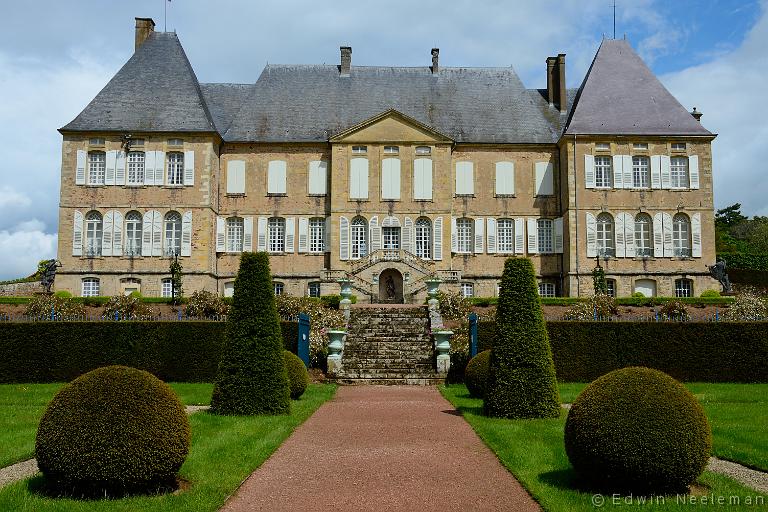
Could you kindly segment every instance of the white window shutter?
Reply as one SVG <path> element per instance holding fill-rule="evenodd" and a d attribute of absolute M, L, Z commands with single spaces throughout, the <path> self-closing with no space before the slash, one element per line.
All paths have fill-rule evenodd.
<path fill-rule="evenodd" d="M 440 262 L 443 258 L 443 217 L 435 217 L 433 224 L 433 259 Z"/>
<path fill-rule="evenodd" d="M 623 214 L 620 213 L 615 216 L 615 231 L 615 256 L 621 258 L 625 257 L 625 220 Z"/>
<path fill-rule="evenodd" d="M 226 219 L 220 216 L 216 218 L 216 252 L 219 253 L 226 252 Z"/>
<path fill-rule="evenodd" d="M 126 153 L 122 151 L 118 151 L 117 153 L 115 175 L 115 185 L 122 186 L 126 185 Z"/>
<path fill-rule="evenodd" d="M 587 258 L 593 258 L 598 255 L 597 250 L 597 224 L 596 217 L 590 213 L 586 213 L 587 246 Z"/>
<path fill-rule="evenodd" d="M 286 177 L 287 179 L 286 161 L 276 160 L 274 161 L 270 161 L 268 165 L 268 181 L 267 192 L 270 194 L 286 194 Z"/>
<path fill-rule="evenodd" d="M 113 217 L 113 211 L 109 211 L 103 215 L 102 234 L 102 249 L 101 256 L 112 256 L 112 239 L 114 226 Z"/>
<path fill-rule="evenodd" d="M 157 211 L 153 211 L 152 234 L 152 256 L 162 256 L 162 242 L 163 228 L 162 224 L 163 220 L 162 215 Z"/>
<path fill-rule="evenodd" d="M 650 157 L 651 171 L 651 187 L 654 189 L 661 189 L 661 155 L 654 155 Z"/>
<path fill-rule="evenodd" d="M 457 220 L 455 217 L 451 217 L 451 250 L 454 254 L 458 252 L 458 241 L 457 224 Z"/>
<path fill-rule="evenodd" d="M 145 151 L 145 160 L 144 185 L 155 185 L 155 174 L 154 172 L 156 151 Z"/>
<path fill-rule="evenodd" d="M 182 227 L 181 250 L 181 256 L 191 256 L 192 236 L 192 211 L 186 211 L 182 217 Z"/>
<path fill-rule="evenodd" d="M 563 253 L 564 244 L 563 225 L 563 218 L 561 217 L 553 220 L 554 242 L 554 252 L 559 254 Z"/>
<path fill-rule="evenodd" d="M 661 189 L 671 189 L 671 171 L 670 167 L 671 163 L 670 157 L 667 155 L 661 155 L 660 159 L 661 163 Z"/>
<path fill-rule="evenodd" d="M 327 161 L 311 161 L 309 164 L 309 174 L 308 193 L 311 195 L 323 195 L 327 194 Z"/>
<path fill-rule="evenodd" d="M 340 246 L 339 255 L 341 260 L 348 260 L 350 256 L 350 223 L 347 217 L 341 216 L 339 219 L 339 227 L 340 231 L 339 234 Z"/>
<path fill-rule="evenodd" d="M 495 191 L 496 195 L 514 195 L 515 192 L 514 187 L 514 162 L 496 162 L 495 185 Z"/>
<path fill-rule="evenodd" d="M 400 199 L 401 181 L 400 173 L 401 169 L 400 163 L 400 159 L 396 158 L 386 158 L 382 160 L 382 173 L 381 177 L 382 181 L 381 186 L 381 197 L 385 200 L 395 200 Z"/>
<path fill-rule="evenodd" d="M 655 213 L 653 220 L 653 230 L 654 252 L 654 257 L 659 258 L 664 256 L 663 222 L 663 213 Z"/>
<path fill-rule="evenodd" d="M 538 254 L 538 224 L 536 218 L 527 218 L 527 252 L 530 254 Z"/>
<path fill-rule="evenodd" d="M 689 158 L 689 169 L 690 189 L 700 189 L 699 178 L 699 160 L 698 155 L 690 155 Z"/>
<path fill-rule="evenodd" d="M 161 151 L 155 151 L 155 176 L 154 180 L 156 185 L 165 185 L 165 152 Z"/>
<path fill-rule="evenodd" d="M 245 161 L 241 160 L 231 160 L 227 162 L 227 172 L 226 193 L 231 194 L 245 194 Z"/>
<path fill-rule="evenodd" d="M 142 256 L 147 257 L 152 256 L 152 231 L 154 215 L 154 211 L 148 211 L 143 215 L 142 226 L 142 248 L 141 250 Z"/>
<path fill-rule="evenodd" d="M 525 248 L 525 218 L 515 218 L 514 220 L 515 254 L 524 254 Z"/>
<path fill-rule="evenodd" d="M 252 216 L 244 216 L 243 249 L 244 252 L 253 252 L 253 237 L 254 225 Z"/>
<path fill-rule="evenodd" d="M 259 217 L 257 222 L 258 222 L 257 228 L 258 232 L 257 237 L 257 251 L 261 252 L 265 252 L 267 249 L 268 225 L 268 217 Z"/>
<path fill-rule="evenodd" d="M 84 223 L 84 215 L 79 211 L 74 211 L 73 218 L 73 243 L 72 256 L 82 256 Z"/>
<path fill-rule="evenodd" d="M 484 218 L 481 217 L 474 220 L 474 253 L 478 254 L 482 254 L 484 251 L 484 227 L 485 223 Z"/>
<path fill-rule="evenodd" d="M 195 166 L 195 151 L 184 151 L 184 186 L 194 186 Z"/>
<path fill-rule="evenodd" d="M 378 216 L 374 216 L 370 218 L 369 226 L 370 252 L 373 252 L 381 248 L 381 228 L 379 224 Z"/>
<path fill-rule="evenodd" d="M 668 213 L 662 213 L 663 221 L 663 227 L 664 249 L 664 257 L 673 257 L 674 253 L 673 246 L 673 220 L 672 216 Z"/>
<path fill-rule="evenodd" d="M 585 188 L 595 188 L 595 165 L 594 156 L 587 154 L 585 157 Z"/>
<path fill-rule="evenodd" d="M 623 173 L 623 157 L 620 155 L 613 155 L 612 159 L 613 175 L 613 188 L 624 188 Z"/>
<path fill-rule="evenodd" d="M 433 196 L 432 187 L 432 160 L 427 158 L 417 158 L 414 162 L 414 200 L 431 200 Z"/>
<path fill-rule="evenodd" d="M 474 194 L 473 163 L 471 162 L 456 162 L 456 195 L 470 195 Z"/>
<path fill-rule="evenodd" d="M 122 256 L 123 248 L 123 216 L 120 212 L 115 210 L 113 213 L 113 237 L 112 256 Z"/>
<path fill-rule="evenodd" d="M 309 219 L 305 217 L 300 217 L 298 220 L 298 253 L 307 253 L 309 250 Z"/>
<path fill-rule="evenodd" d="M 692 257 L 702 257 L 702 246 L 701 223 L 701 213 L 696 213 L 691 216 L 691 225 L 692 247 L 692 251 L 691 253 Z"/>
<path fill-rule="evenodd" d="M 535 176 L 536 184 L 535 195 L 543 195 L 541 196 L 553 195 L 554 191 L 554 173 L 553 164 L 550 162 L 535 162 Z"/>
<path fill-rule="evenodd" d="M 295 250 L 295 237 L 296 221 L 295 217 L 289 217 L 285 219 L 286 224 L 285 239 L 285 252 L 289 254 L 293 254 Z"/>
<path fill-rule="evenodd" d="M 633 188 L 633 164 L 631 155 L 622 155 L 623 174 L 623 178 L 624 188 Z"/>
<path fill-rule="evenodd" d="M 115 185 L 115 175 L 116 167 L 117 151 L 113 150 L 106 151 L 105 181 L 104 182 L 105 185 Z"/>
<path fill-rule="evenodd" d="M 404 218 L 404 222 L 402 230 L 402 248 L 412 254 L 415 254 L 415 247 L 414 226 L 413 219 L 407 216 Z"/>
<path fill-rule="evenodd" d="M 624 218 L 624 231 L 625 253 L 626 258 L 633 258 L 636 256 L 635 243 L 635 223 L 633 215 L 629 213 L 620 213 L 619 216 Z"/>
<path fill-rule="evenodd" d="M 86 182 L 86 170 L 87 152 L 83 150 L 77 150 L 76 157 L 76 162 L 75 183 L 78 185 L 84 185 Z"/>
<path fill-rule="evenodd" d="M 325 223 L 323 237 L 324 252 L 329 253 L 331 252 L 331 242 L 330 244 L 331 236 L 331 227 L 332 229 L 331 217 L 325 217 Z"/>
<path fill-rule="evenodd" d="M 350 199 L 368 199 L 368 158 L 352 158 L 350 162 L 350 170 L 349 195 Z"/>
<path fill-rule="evenodd" d="M 490 217 L 486 219 L 487 229 L 487 254 L 493 254 L 497 252 L 497 230 L 496 219 Z"/>

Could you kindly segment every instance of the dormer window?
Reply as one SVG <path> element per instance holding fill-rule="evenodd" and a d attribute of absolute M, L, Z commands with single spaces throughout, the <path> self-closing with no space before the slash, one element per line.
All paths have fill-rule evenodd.
<path fill-rule="evenodd" d="M 596 150 L 605 151 L 609 151 L 610 149 L 610 143 L 606 143 L 602 142 L 603 143 L 595 143 L 595 148 Z"/>
<path fill-rule="evenodd" d="M 172 139 L 168 139 L 168 146 L 183 146 L 183 140 L 181 139 L 176 138 Z"/>
<path fill-rule="evenodd" d="M 398 154 L 399 152 L 399 147 L 397 146 L 384 146 L 384 154 Z"/>
<path fill-rule="evenodd" d="M 427 146 L 417 146 L 415 152 L 418 155 L 430 155 L 431 153 L 431 147 Z"/>
<path fill-rule="evenodd" d="M 352 146 L 352 154 L 366 154 L 367 152 L 367 146 Z"/>

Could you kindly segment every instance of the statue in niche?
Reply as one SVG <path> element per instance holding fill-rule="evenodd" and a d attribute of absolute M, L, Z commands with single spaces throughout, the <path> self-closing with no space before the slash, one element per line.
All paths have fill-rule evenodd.
<path fill-rule="evenodd" d="M 733 292 L 732 285 L 726 272 L 726 264 L 724 260 L 720 260 L 715 263 L 717 264 L 708 267 L 711 276 L 718 281 L 722 285 L 722 294 L 732 294 Z"/>
<path fill-rule="evenodd" d="M 390 276 L 387 276 L 385 284 L 386 284 L 386 288 L 387 296 L 388 299 L 395 299 L 396 295 L 394 279 L 393 279 L 392 275 L 388 275 Z"/>

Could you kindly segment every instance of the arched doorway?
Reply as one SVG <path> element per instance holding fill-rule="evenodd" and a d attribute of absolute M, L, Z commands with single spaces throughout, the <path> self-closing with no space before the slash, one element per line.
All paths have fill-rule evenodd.
<path fill-rule="evenodd" d="M 403 276 L 399 271 L 393 268 L 388 268 L 379 274 L 379 303 L 403 303 Z"/>

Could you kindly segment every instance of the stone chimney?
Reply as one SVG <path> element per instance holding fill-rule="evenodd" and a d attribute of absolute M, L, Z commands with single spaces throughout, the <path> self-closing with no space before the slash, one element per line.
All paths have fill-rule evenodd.
<path fill-rule="evenodd" d="M 135 52 L 140 47 L 154 30 L 155 24 L 152 18 L 143 18 L 135 17 Z"/>
<path fill-rule="evenodd" d="M 351 61 L 352 47 L 347 46 L 340 47 L 341 58 L 340 71 L 340 75 L 346 77 L 350 76 L 351 66 Z"/>
<path fill-rule="evenodd" d="M 557 58 L 558 92 L 558 105 L 561 113 L 565 113 L 567 109 L 567 94 L 566 89 L 565 66 L 565 54 L 559 54 Z"/>
<path fill-rule="evenodd" d="M 565 54 L 560 54 L 556 57 L 549 57 L 546 59 L 547 67 L 547 99 L 550 106 L 557 107 L 561 113 L 565 112 L 567 107 L 567 103 L 565 75 Z"/>
<path fill-rule="evenodd" d="M 696 107 L 694 107 L 692 112 L 690 112 L 693 117 L 698 121 L 700 122 L 701 118 L 704 115 L 699 111 L 697 111 Z"/>
<path fill-rule="evenodd" d="M 432 48 L 431 50 L 432 62 L 431 70 L 433 74 L 436 74 L 439 70 L 439 48 Z"/>
<path fill-rule="evenodd" d="M 553 106 L 555 102 L 555 88 L 556 80 L 555 73 L 557 58 L 555 57 L 549 57 L 546 59 L 547 69 L 546 73 L 547 81 L 547 99 L 550 106 Z"/>

